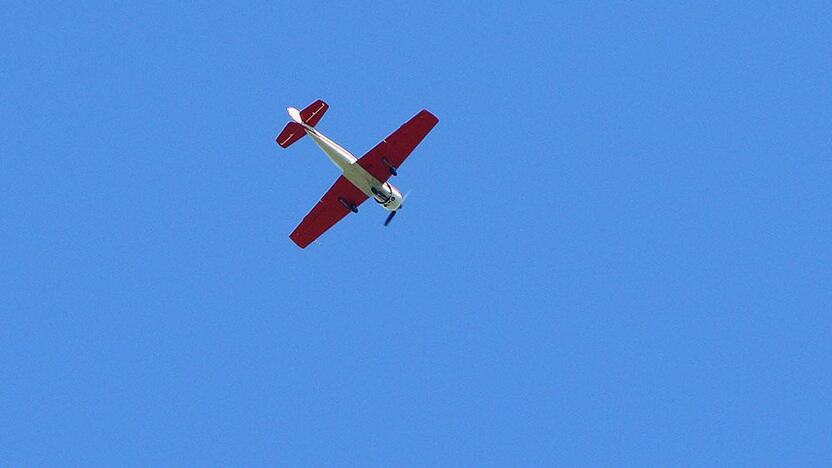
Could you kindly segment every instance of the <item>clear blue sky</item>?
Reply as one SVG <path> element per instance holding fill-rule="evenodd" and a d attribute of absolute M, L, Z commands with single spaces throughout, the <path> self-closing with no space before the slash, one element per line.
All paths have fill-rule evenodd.
<path fill-rule="evenodd" d="M 671 465 L 828 466 L 832 458 L 832 12 L 826 1 L 768 6 L 745 2 L 635 3 L 414 4 L 406 6 L 285 2 L 189 5 L 89 2 L 73 6 L 12 2 L 0 14 L 0 184 L 0 463 L 4 466 L 69 465 L 227 465 L 666 466 Z M 439 116 L 440 123 L 402 168 L 394 183 L 413 193 L 405 210 L 385 230 L 383 210 L 369 203 L 303 251 L 287 236 L 336 178 L 337 170 L 307 138 L 285 151 L 274 143 L 290 105 L 304 106 L 318 97 L 332 105 L 318 128 L 360 156 L 424 106 Z"/>

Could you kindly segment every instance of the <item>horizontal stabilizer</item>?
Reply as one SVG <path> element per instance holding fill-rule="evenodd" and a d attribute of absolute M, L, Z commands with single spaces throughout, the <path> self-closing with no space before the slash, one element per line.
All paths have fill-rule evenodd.
<path fill-rule="evenodd" d="M 286 148 L 295 142 L 299 140 L 307 133 L 301 124 L 294 122 L 289 122 L 276 139 L 279 146 Z"/>
<path fill-rule="evenodd" d="M 314 127 L 321 119 L 329 107 L 327 103 L 319 99 L 305 108 L 300 113 L 301 120 L 308 125 Z"/>

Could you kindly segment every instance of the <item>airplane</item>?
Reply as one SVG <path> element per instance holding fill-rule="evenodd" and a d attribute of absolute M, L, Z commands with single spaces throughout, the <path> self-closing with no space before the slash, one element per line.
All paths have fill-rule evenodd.
<path fill-rule="evenodd" d="M 286 108 L 292 120 L 285 127 L 275 140 L 283 148 L 287 148 L 308 134 L 343 173 L 289 236 L 301 248 L 305 248 L 349 213 L 357 213 L 359 205 L 371 197 L 389 213 L 383 225 L 387 226 L 404 203 L 402 192 L 387 180 L 392 176 L 396 176 L 402 163 L 438 122 L 438 118 L 426 109 L 422 110 L 360 158 L 356 158 L 353 154 L 318 131 L 315 127 L 329 107 L 327 103 L 319 99 L 302 110 L 291 107 Z"/>

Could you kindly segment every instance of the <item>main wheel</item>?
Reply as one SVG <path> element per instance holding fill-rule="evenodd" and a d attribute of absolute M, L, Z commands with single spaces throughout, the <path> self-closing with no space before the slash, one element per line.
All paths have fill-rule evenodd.
<path fill-rule="evenodd" d="M 358 209 L 356 205 L 351 203 L 347 201 L 342 198 L 338 198 L 341 204 L 348 208 L 348 209 L 354 213 L 358 213 Z"/>

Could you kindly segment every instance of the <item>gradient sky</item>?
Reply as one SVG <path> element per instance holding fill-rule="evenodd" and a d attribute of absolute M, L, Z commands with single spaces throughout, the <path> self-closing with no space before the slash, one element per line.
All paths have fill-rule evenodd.
<path fill-rule="evenodd" d="M 832 9 L 828 2 L 643 2 L 413 3 L 408 6 L 290 2 L 197 3 L 153 2 L 11 2 L 0 11 L 0 465 L 465 466 L 829 466 L 832 455 Z M 275 144 L 289 105 L 304 106 L 320 97 L 331 105 L 318 129 L 360 156 L 423 107 L 441 120 L 393 181 L 412 196 L 390 227 L 382 227 L 386 212 L 369 202 L 303 251 L 287 236 L 338 176 L 337 170 L 308 138 L 284 151 Z"/>

